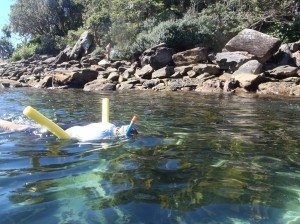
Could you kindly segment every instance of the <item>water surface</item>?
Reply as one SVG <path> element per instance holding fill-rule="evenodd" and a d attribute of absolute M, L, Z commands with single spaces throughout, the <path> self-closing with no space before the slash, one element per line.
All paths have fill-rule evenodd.
<path fill-rule="evenodd" d="M 260 98 L 253 96 L 213 95 L 201 95 L 194 93 L 162 93 L 148 92 L 108 93 L 88 93 L 80 91 L 66 90 L 51 91 L 28 89 L 20 90 L 0 90 L 0 118 L 24 124 L 34 125 L 34 123 L 21 115 L 24 108 L 30 105 L 63 126 L 80 125 L 101 120 L 101 99 L 108 96 L 111 101 L 111 121 L 117 125 L 128 124 L 133 114 L 138 114 L 138 137 L 134 139 L 91 142 L 61 141 L 50 135 L 45 135 L 0 131 L 0 207 L 1 223 L 141 223 L 246 223 L 300 223 L 300 121 L 299 117 L 300 109 L 299 98 Z"/>

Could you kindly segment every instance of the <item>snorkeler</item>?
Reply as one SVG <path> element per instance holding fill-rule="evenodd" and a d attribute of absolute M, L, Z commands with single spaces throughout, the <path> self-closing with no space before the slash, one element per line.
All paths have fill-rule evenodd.
<path fill-rule="evenodd" d="M 129 133 L 126 133 L 130 125 L 124 125 L 120 127 L 116 127 L 114 124 L 108 123 L 93 123 L 83 126 L 76 126 L 66 129 L 65 132 L 69 135 L 71 139 L 76 139 L 82 141 L 86 141 L 97 140 L 116 137 L 123 137 L 127 136 L 128 137 L 136 135 L 138 133 L 136 129 L 133 127 L 129 130 Z M 9 121 L 3 120 L 0 119 L 0 129 L 2 129 L 6 131 L 31 131 L 34 129 L 38 129 L 36 128 L 40 126 L 35 127 L 27 126 L 29 125 L 17 124 Z"/>

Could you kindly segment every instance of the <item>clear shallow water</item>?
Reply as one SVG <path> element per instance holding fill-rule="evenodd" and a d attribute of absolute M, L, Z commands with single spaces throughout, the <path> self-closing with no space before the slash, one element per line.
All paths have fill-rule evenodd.
<path fill-rule="evenodd" d="M 140 134 L 137 138 L 128 140 L 82 143 L 71 141 L 60 141 L 52 136 L 0 132 L 0 207 L 1 223 L 161 223 L 294 223 L 300 223 L 300 118 L 300 99 L 268 99 L 252 97 L 207 95 L 201 95 L 190 93 L 167 93 L 137 92 L 100 94 L 66 90 L 59 91 L 27 90 L 0 90 L 0 118 L 28 124 L 34 124 L 20 114 L 26 105 L 33 106 L 52 119 L 64 126 L 84 124 L 101 120 L 101 98 L 109 97 L 111 101 L 111 121 L 117 125 L 127 124 L 134 113 L 138 115 L 138 129 Z"/>

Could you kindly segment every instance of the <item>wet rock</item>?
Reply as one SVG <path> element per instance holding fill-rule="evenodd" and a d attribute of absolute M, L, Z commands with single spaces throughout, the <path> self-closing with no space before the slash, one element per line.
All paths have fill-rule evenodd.
<path fill-rule="evenodd" d="M 112 83 L 106 79 L 99 79 L 86 83 L 83 89 L 85 91 L 115 91 L 116 89 L 116 84 Z"/>
<path fill-rule="evenodd" d="M 176 66 L 181 66 L 186 65 L 195 64 L 208 61 L 208 53 L 206 48 L 202 48 L 198 47 L 199 48 L 196 48 L 181 52 L 177 53 L 172 56 L 173 62 L 174 62 Z"/>
<path fill-rule="evenodd" d="M 38 82 L 39 83 L 34 84 L 34 86 L 32 87 L 39 88 L 46 88 L 53 87 L 53 85 L 52 80 L 53 82 L 52 76 L 45 76 L 45 77 Z"/>
<path fill-rule="evenodd" d="M 174 72 L 174 67 L 168 66 L 165 67 L 157 70 L 152 73 L 152 79 L 157 79 L 155 78 L 162 79 L 167 78 L 171 76 Z"/>
<path fill-rule="evenodd" d="M 285 66 L 280 66 L 275 68 L 271 70 L 269 70 L 265 72 L 268 76 L 273 77 L 278 79 L 282 79 L 294 76 L 298 76 L 297 72 L 298 70 L 298 68 L 297 67 L 293 67 L 288 65 L 283 65 Z"/>
<path fill-rule="evenodd" d="M 225 45 L 225 49 L 228 51 L 245 51 L 255 56 L 258 61 L 262 63 L 266 62 L 278 49 L 280 45 L 280 40 L 277 38 L 272 37 L 266 34 L 250 29 L 243 29 L 239 34 L 234 37 Z"/>
<path fill-rule="evenodd" d="M 57 70 L 53 72 L 53 81 L 54 85 L 62 86 L 66 85 L 71 88 L 83 88 L 85 84 L 94 80 L 97 79 L 98 73 L 98 72 L 93 70 L 87 69 L 83 69 L 79 70 L 70 71 L 62 70 Z"/>
<path fill-rule="evenodd" d="M 0 88 L 13 88 L 24 87 L 28 87 L 28 85 L 23 83 L 19 83 L 21 82 L 5 79 L 0 79 Z"/>
<path fill-rule="evenodd" d="M 232 72 L 236 71 L 240 66 L 250 60 L 254 59 L 254 57 L 253 55 L 248 53 L 249 52 L 241 51 L 237 51 L 235 52 L 227 52 L 217 53 L 215 58 L 215 62 L 219 65 L 220 69 L 227 70 L 228 70 Z"/>
<path fill-rule="evenodd" d="M 263 83 L 258 86 L 258 91 L 256 92 L 260 94 L 271 95 L 289 95 L 300 96 L 300 85 L 294 84 L 296 83 L 284 82 L 266 82 L 268 83 Z"/>
<path fill-rule="evenodd" d="M 136 77 L 146 79 L 151 79 L 151 75 L 154 70 L 152 66 L 148 64 L 149 65 L 146 65 L 140 69 L 138 69 L 140 68 L 136 69 L 135 74 Z"/>
<path fill-rule="evenodd" d="M 248 61 L 240 66 L 234 73 L 235 74 L 246 74 L 244 73 L 249 74 L 249 73 L 252 74 L 258 74 L 262 73 L 262 71 L 263 65 L 259 62 L 256 60 L 252 60 Z"/>
<path fill-rule="evenodd" d="M 143 52 L 143 53 L 140 57 L 141 64 L 142 66 L 149 65 L 156 70 L 157 70 L 168 65 L 171 61 L 172 63 L 172 56 L 174 52 L 174 50 L 170 48 L 167 47 L 166 44 L 162 43 Z"/>

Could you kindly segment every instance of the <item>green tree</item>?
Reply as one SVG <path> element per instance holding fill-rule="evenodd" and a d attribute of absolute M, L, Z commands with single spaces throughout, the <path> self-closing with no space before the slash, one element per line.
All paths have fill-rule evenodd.
<path fill-rule="evenodd" d="M 69 29 L 75 29 L 82 25 L 82 18 L 81 13 L 83 8 L 81 4 L 76 4 L 71 0 L 17 0 L 11 7 L 10 20 L 13 31 L 18 33 L 21 35 L 30 35 L 34 36 L 48 34 L 62 36 L 66 35 Z"/>

